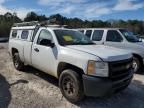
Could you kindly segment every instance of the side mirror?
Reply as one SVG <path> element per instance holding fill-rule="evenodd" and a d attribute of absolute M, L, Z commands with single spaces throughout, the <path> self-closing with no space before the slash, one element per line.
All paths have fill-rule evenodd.
<path fill-rule="evenodd" d="M 54 43 L 52 43 L 52 41 L 48 39 L 43 39 L 40 41 L 40 45 L 47 46 L 54 47 Z"/>

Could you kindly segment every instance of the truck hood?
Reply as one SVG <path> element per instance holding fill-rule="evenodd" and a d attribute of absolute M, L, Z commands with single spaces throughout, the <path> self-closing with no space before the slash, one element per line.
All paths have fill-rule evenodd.
<path fill-rule="evenodd" d="M 115 61 L 127 59 L 131 58 L 132 56 L 130 53 L 125 50 L 120 49 L 107 46 L 101 45 L 75 45 L 71 46 L 67 46 L 67 48 L 69 48 L 79 51 L 90 54 L 94 55 L 100 58 L 104 61 Z"/>

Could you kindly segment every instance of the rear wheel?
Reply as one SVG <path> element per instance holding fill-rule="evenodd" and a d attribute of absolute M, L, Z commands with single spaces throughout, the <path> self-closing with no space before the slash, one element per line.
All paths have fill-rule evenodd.
<path fill-rule="evenodd" d="M 84 98 L 83 86 L 82 81 L 80 77 L 75 71 L 71 70 L 65 70 L 65 72 L 64 70 L 60 76 L 59 81 L 59 86 L 62 93 L 65 98 L 69 101 L 73 103 L 77 103 L 78 102 Z"/>
<path fill-rule="evenodd" d="M 14 53 L 13 57 L 13 61 L 14 67 L 18 70 L 22 70 L 24 67 L 24 63 L 20 60 L 19 53 Z"/>
<path fill-rule="evenodd" d="M 141 71 L 141 67 L 140 60 L 136 57 L 134 57 L 133 60 L 133 69 L 135 73 L 140 72 Z"/>

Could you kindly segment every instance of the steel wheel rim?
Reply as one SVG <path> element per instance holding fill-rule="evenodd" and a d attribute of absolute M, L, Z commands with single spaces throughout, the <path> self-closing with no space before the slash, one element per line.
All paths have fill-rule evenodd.
<path fill-rule="evenodd" d="M 138 70 L 138 65 L 136 61 L 134 59 L 133 64 L 133 68 L 134 72 L 137 72 Z"/>
<path fill-rule="evenodd" d="M 73 96 L 75 93 L 76 92 L 75 87 L 74 80 L 70 77 L 69 76 L 65 77 L 62 81 L 62 86 L 64 93 L 68 96 Z"/>
<path fill-rule="evenodd" d="M 18 62 L 18 58 L 16 57 L 14 57 L 14 63 L 15 67 L 18 67 L 19 63 Z"/>

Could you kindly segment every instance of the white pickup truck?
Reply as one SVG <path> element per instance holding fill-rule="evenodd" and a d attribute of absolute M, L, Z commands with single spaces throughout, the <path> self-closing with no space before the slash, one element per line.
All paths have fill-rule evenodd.
<path fill-rule="evenodd" d="M 59 86 L 61 91 L 65 98 L 74 103 L 79 101 L 85 97 L 83 96 L 92 96 L 99 97 L 104 96 L 111 95 L 120 91 L 124 89 L 129 85 L 131 81 L 133 76 L 132 63 L 132 55 L 125 51 L 120 49 L 109 47 L 101 45 L 96 45 L 91 41 L 84 35 L 78 31 L 61 28 L 55 28 L 36 26 L 18 26 L 16 27 L 12 27 L 10 35 L 9 44 L 9 50 L 11 57 L 12 55 L 14 65 L 17 70 L 22 70 L 24 67 L 24 65 L 28 65 L 32 66 L 53 76 L 59 79 Z"/>

